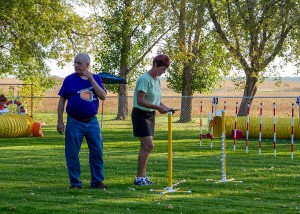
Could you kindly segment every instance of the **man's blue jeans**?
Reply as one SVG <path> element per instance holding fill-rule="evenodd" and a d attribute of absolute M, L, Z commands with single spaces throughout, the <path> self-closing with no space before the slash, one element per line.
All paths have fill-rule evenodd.
<path fill-rule="evenodd" d="M 99 123 L 96 117 L 89 122 L 81 122 L 69 116 L 68 115 L 65 133 L 65 150 L 66 160 L 70 181 L 71 186 L 82 186 L 82 183 L 79 179 L 81 171 L 80 168 L 79 154 L 82 142 L 85 136 L 88 146 L 89 150 L 89 160 L 91 176 L 91 187 L 96 186 L 100 182 L 104 180 L 104 175 L 103 168 L 104 166 L 102 157 L 103 155 L 103 145 L 101 133 Z"/>

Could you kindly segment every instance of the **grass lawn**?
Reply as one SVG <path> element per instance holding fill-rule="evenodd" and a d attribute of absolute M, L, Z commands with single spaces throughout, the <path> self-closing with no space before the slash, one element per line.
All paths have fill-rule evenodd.
<path fill-rule="evenodd" d="M 104 143 L 105 183 L 110 188 L 106 190 L 95 190 L 89 188 L 90 171 L 89 170 L 87 144 L 83 143 L 80 155 L 81 161 L 81 177 L 84 187 L 81 191 L 70 189 L 65 161 L 63 137 L 56 132 L 56 114 L 42 114 L 34 116 L 37 121 L 43 120 L 47 123 L 43 128 L 44 138 L 22 138 L 0 139 L 0 213 L 146 213 L 290 213 L 300 213 L 300 161 L 299 140 L 296 140 L 294 160 L 291 160 L 290 147 L 290 141 L 277 140 L 277 158 L 273 154 L 273 144 L 272 139 L 268 140 L 263 139 L 262 155 L 258 155 L 258 139 L 252 139 L 249 144 L 249 154 L 245 153 L 245 140 L 238 141 L 236 151 L 233 151 L 233 139 L 227 139 L 227 179 L 234 178 L 243 183 L 213 183 L 205 179 L 221 180 L 221 139 L 215 139 L 211 150 L 209 139 L 205 139 L 201 148 L 199 144 L 199 132 L 198 121 L 187 124 L 173 123 L 173 184 L 185 180 L 177 186 L 182 190 L 191 190 L 192 193 L 177 192 L 164 194 L 149 189 L 160 190 L 168 186 L 168 160 L 167 117 L 158 118 L 155 136 L 155 147 L 149 159 L 147 174 L 155 184 L 143 187 L 137 187 L 133 185 L 137 167 L 137 156 L 139 149 L 139 142 L 132 134 L 130 121 L 116 121 L 109 117 L 104 118 L 102 131 Z"/>

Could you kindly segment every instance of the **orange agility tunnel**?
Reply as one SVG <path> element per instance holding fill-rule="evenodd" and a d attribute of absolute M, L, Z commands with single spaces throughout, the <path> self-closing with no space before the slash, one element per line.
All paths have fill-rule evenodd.
<path fill-rule="evenodd" d="M 292 118 L 276 118 L 276 137 L 279 139 L 291 139 L 292 122 Z M 274 118 L 262 118 L 262 138 L 269 139 L 274 138 Z M 249 117 L 249 138 L 258 138 L 260 130 L 260 118 Z M 219 139 L 222 135 L 222 117 L 217 116 L 213 118 L 213 136 Z M 235 124 L 235 116 L 225 116 L 225 133 L 226 137 L 232 137 L 232 130 L 234 130 Z M 242 130 L 243 137 L 247 136 L 246 135 L 247 123 L 247 116 L 237 116 L 237 130 Z M 300 118 L 294 118 L 294 138 L 300 138 Z M 210 126 L 212 124 L 210 121 Z"/>

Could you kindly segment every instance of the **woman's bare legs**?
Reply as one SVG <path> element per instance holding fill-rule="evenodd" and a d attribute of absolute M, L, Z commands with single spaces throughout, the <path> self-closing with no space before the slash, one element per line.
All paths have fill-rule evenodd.
<path fill-rule="evenodd" d="M 146 172 L 147 162 L 151 152 L 153 150 L 154 146 L 153 141 L 153 137 L 151 136 L 145 136 L 147 137 L 143 137 L 139 138 L 141 143 L 140 151 L 138 157 L 138 164 L 137 177 L 146 177 Z"/>

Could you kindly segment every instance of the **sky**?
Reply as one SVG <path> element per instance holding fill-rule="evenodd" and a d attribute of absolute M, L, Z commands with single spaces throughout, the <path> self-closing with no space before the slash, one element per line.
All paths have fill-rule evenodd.
<path fill-rule="evenodd" d="M 61 77 L 63 78 L 70 74 L 74 72 L 74 69 L 73 62 L 69 62 L 64 68 L 59 68 L 61 67 L 57 66 L 57 62 L 53 60 L 51 60 L 47 62 L 47 64 L 51 70 L 50 73 L 51 75 Z M 75 6 L 75 10 L 80 16 L 87 17 L 89 14 L 90 9 L 86 7 L 74 5 Z M 91 60 L 92 62 L 90 63 L 93 63 L 92 59 Z"/>
<path fill-rule="evenodd" d="M 67 63 L 67 65 L 63 68 L 58 67 L 55 61 L 51 60 L 52 61 L 48 61 L 47 64 L 51 70 L 50 73 L 52 76 L 56 76 L 64 78 L 65 77 L 70 74 L 74 72 L 74 67 L 72 66 L 73 62 Z"/>

